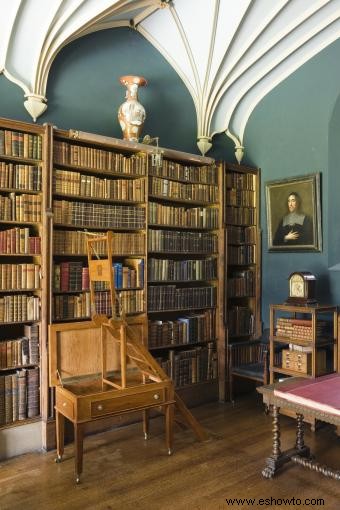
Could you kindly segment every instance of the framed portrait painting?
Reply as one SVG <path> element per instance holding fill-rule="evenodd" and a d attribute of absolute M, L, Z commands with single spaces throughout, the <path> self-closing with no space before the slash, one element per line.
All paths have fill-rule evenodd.
<path fill-rule="evenodd" d="M 321 220 L 320 185 L 320 173 L 276 181 L 266 182 L 266 198 L 268 241 L 268 247 L 270 251 L 321 251 L 322 247 Z"/>

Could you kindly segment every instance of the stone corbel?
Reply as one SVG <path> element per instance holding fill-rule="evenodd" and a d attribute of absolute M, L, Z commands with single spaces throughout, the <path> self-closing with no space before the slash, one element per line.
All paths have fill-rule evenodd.
<path fill-rule="evenodd" d="M 203 156 L 211 149 L 212 145 L 212 138 L 207 136 L 199 136 L 197 139 L 197 145 L 200 151 Z"/>
<path fill-rule="evenodd" d="M 34 123 L 36 120 L 39 116 L 43 114 L 47 108 L 47 98 L 42 95 L 40 95 L 32 93 L 27 93 L 24 98 L 28 98 L 24 101 L 24 105 L 26 109 L 33 119 Z"/>
<path fill-rule="evenodd" d="M 230 130 L 228 128 L 225 132 L 228 137 L 231 138 L 235 145 L 235 156 L 238 163 L 239 164 L 240 164 L 244 155 L 244 147 L 240 141 L 240 140 L 236 135 L 232 134 Z"/>

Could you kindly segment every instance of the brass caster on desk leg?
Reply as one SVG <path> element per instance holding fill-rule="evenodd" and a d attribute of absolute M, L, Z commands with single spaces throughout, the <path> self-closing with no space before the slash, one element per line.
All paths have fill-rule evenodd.
<path fill-rule="evenodd" d="M 76 478 L 76 483 L 77 485 L 80 484 L 80 475 L 77 475 Z"/>
<path fill-rule="evenodd" d="M 144 440 L 148 440 L 148 436 L 149 437 L 147 433 L 144 433 Z"/>
<path fill-rule="evenodd" d="M 173 452 L 172 449 L 169 448 L 168 450 L 168 454 L 169 456 L 172 455 Z"/>
<path fill-rule="evenodd" d="M 55 463 L 61 463 L 62 461 L 62 457 L 61 455 L 57 455 L 57 457 L 55 459 Z"/>

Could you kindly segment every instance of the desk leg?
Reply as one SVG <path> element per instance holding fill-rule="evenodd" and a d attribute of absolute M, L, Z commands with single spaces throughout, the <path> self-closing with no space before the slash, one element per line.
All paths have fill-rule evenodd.
<path fill-rule="evenodd" d="M 168 454 L 170 455 L 172 454 L 173 444 L 173 433 L 174 413 L 174 403 L 166 405 L 165 413 L 166 425 L 165 423 L 166 433 L 166 445 L 168 449 Z"/>
<path fill-rule="evenodd" d="M 55 460 L 58 463 L 62 461 L 62 457 L 64 452 L 64 427 L 65 419 L 63 415 L 57 410 L 56 411 L 56 432 L 57 452 L 57 456 Z"/>
<path fill-rule="evenodd" d="M 78 484 L 80 481 L 80 476 L 82 472 L 83 466 L 83 439 L 84 433 L 83 429 L 84 425 L 80 424 L 74 423 L 75 448 L 75 467 L 76 483 Z"/>
<path fill-rule="evenodd" d="M 147 440 L 149 436 L 149 409 L 145 409 L 144 411 L 143 409 L 143 427 L 144 439 Z"/>
<path fill-rule="evenodd" d="M 296 439 L 295 448 L 298 450 L 302 450 L 305 448 L 304 439 L 304 424 L 303 419 L 304 421 L 304 416 L 301 414 L 296 413 L 296 417 L 297 423 L 296 435 Z"/>
<path fill-rule="evenodd" d="M 272 478 L 277 470 L 280 466 L 282 464 L 281 460 L 282 454 L 281 449 L 280 436 L 279 407 L 273 405 L 272 408 L 273 426 L 272 430 L 273 434 L 273 440 L 272 455 L 267 458 L 265 467 L 262 471 L 262 475 L 266 478 Z"/>

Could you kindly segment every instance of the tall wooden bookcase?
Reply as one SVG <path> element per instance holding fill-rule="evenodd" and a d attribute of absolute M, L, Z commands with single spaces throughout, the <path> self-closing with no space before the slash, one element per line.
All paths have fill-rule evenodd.
<path fill-rule="evenodd" d="M 121 293 L 129 322 L 141 325 L 144 341 L 152 353 L 173 377 L 180 393 L 188 403 L 194 404 L 216 398 L 225 399 L 226 363 L 225 326 L 222 319 L 244 305 L 252 312 L 254 328 L 246 334 L 256 337 L 260 329 L 260 249 L 258 228 L 259 178 L 257 171 L 236 165 L 216 166 L 212 159 L 167 149 L 163 149 L 163 164 L 155 168 L 151 163 L 155 147 L 83 132 L 58 130 L 49 125 L 39 126 L 0 119 L 0 132 L 20 133 L 17 138 L 27 144 L 27 134 L 40 138 L 41 153 L 31 158 L 25 154 L 9 152 L 9 134 L 0 149 L 0 162 L 5 169 L 0 177 L 5 178 L 7 164 L 38 167 L 41 177 L 41 189 L 33 190 L 31 183 L 23 189 L 12 185 L 2 185 L 0 194 L 4 203 L 18 202 L 17 196 L 29 195 L 40 199 L 41 217 L 37 216 L 37 206 L 28 203 L 36 215 L 32 221 L 25 219 L 16 226 L 6 215 L 0 221 L 2 239 L 15 226 L 17 235 L 25 235 L 25 243 L 34 243 L 29 238 L 40 238 L 41 253 L 12 251 L 0 254 L 8 272 L 13 259 L 17 276 L 22 263 L 40 266 L 39 278 L 32 289 L 1 291 L 1 296 L 27 295 L 40 300 L 39 318 L 30 320 L 29 325 L 39 323 L 39 343 L 40 359 L 23 369 L 38 368 L 40 373 L 40 406 L 38 416 L 31 419 L 43 433 L 42 445 L 46 448 L 54 446 L 53 393 L 48 387 L 48 323 L 87 319 L 90 315 L 85 233 L 114 232 L 113 257 L 117 287 Z M 254 179 L 256 189 L 251 191 L 255 195 L 256 239 L 251 243 L 256 254 L 256 263 L 233 262 L 232 244 L 240 245 L 230 235 L 245 235 L 248 226 L 229 217 L 227 212 L 240 207 L 229 201 L 229 175 L 240 176 L 244 179 Z M 227 292 L 224 306 L 224 282 L 234 277 L 239 265 L 242 271 L 253 270 L 256 284 L 253 296 L 234 296 Z M 1 336 L 0 345 L 11 345 L 25 333 L 24 320 L 13 325 L 0 323 Z M 110 313 L 105 289 L 97 290 L 99 311 Z M 21 367 L 5 364 L 0 375 L 14 374 Z M 232 331 L 228 319 L 228 341 L 244 334 Z M 6 424 L 0 425 L 0 435 L 4 430 L 21 428 Z M 247 191 L 237 184 L 238 195 L 246 195 Z M 228 247 L 228 262 L 224 264 L 225 241 Z M 98 250 L 98 257 L 105 255 L 104 248 Z M 13 248 L 8 238 L 6 246 Z"/>
<path fill-rule="evenodd" d="M 0 119 L 0 371 L 0 436 L 6 430 L 5 437 L 14 453 L 41 446 L 41 422 L 48 393 L 46 374 L 47 315 L 46 310 L 48 299 L 47 275 L 46 214 L 47 181 L 46 177 L 48 156 L 47 128 L 26 123 Z M 25 445 L 29 436 L 31 442 Z M 4 453 L 0 451 L 0 459 Z"/>
<path fill-rule="evenodd" d="M 258 169 L 236 164 L 223 163 L 224 189 L 224 215 L 225 237 L 225 283 L 224 316 L 228 345 L 255 339 L 260 337 L 262 328 L 261 319 L 261 244 L 260 221 L 260 175 Z M 248 361 L 246 347 L 239 351 L 246 358 L 237 360 L 240 364 Z"/>
<path fill-rule="evenodd" d="M 218 281 L 221 280 L 219 255 L 222 244 L 221 179 L 219 170 L 210 159 L 181 153 L 173 153 L 170 160 L 166 153 L 161 167 L 149 166 L 148 237 L 148 295 L 149 349 L 172 379 L 184 398 L 190 402 L 201 402 L 208 398 L 224 398 L 224 364 L 218 365 L 218 352 L 224 351 L 224 335 L 220 323 L 222 297 Z M 220 360 L 225 357 L 221 353 Z"/>

